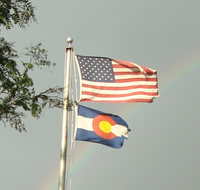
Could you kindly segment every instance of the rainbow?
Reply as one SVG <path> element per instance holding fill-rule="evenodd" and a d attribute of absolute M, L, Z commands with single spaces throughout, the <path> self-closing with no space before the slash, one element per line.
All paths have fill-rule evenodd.
<path fill-rule="evenodd" d="M 38 189 L 39 190 L 57 190 L 58 188 L 58 184 L 59 168 L 57 167 L 51 170 L 53 171 L 51 173 L 45 181 Z"/>
<path fill-rule="evenodd" d="M 182 60 L 179 61 L 178 66 L 177 65 L 169 71 L 166 72 L 165 76 L 161 77 L 163 78 L 163 80 L 159 88 L 162 92 L 162 93 L 167 91 L 171 88 L 177 85 L 177 83 L 179 83 L 190 76 L 191 76 L 192 73 L 198 71 L 196 70 L 200 69 L 200 56 L 199 49 L 198 51 L 194 52 L 190 55 L 186 57 L 183 57 Z"/>
<path fill-rule="evenodd" d="M 79 171 L 80 171 L 83 166 L 88 163 L 89 163 L 90 159 L 92 159 L 98 151 L 103 147 L 99 146 L 98 148 L 92 143 L 90 143 L 84 142 L 86 143 L 77 142 L 76 145 L 75 158 L 73 162 L 74 163 L 70 168 L 69 174 L 69 178 L 73 171 L 73 175 L 74 175 Z M 37 189 L 39 190 L 57 190 L 58 188 L 59 169 L 57 166 L 54 170 L 53 168 L 51 175 L 49 175 L 45 182 Z M 87 146 L 85 146 L 86 144 L 87 143 Z"/>
<path fill-rule="evenodd" d="M 179 60 L 178 64 L 173 64 L 177 66 L 165 72 L 167 73 L 163 77 L 159 76 L 159 69 L 158 72 L 159 90 L 161 93 L 161 95 L 168 92 L 170 89 L 174 87 L 185 79 L 191 76 L 192 73 L 197 71 L 198 69 L 200 72 L 200 56 L 199 51 L 197 51 L 186 57 L 183 57 L 182 60 Z M 88 143 L 86 147 L 84 143 L 80 143 L 76 146 L 74 163 L 73 164 L 70 169 L 70 170 L 73 174 L 73 175 L 83 167 L 95 154 L 96 153 L 100 151 L 102 146 L 96 146 L 92 143 Z M 52 175 L 50 175 L 46 181 L 41 186 L 38 190 L 57 190 L 58 186 L 59 167 L 54 170 L 52 170 Z M 135 114 L 139 114 L 141 113 L 143 108 L 144 108 L 144 104 L 134 104 L 136 105 L 125 112 L 130 113 L 131 113 L 131 115 Z M 127 116 L 124 117 L 125 121 L 130 115 L 122 113 Z"/>

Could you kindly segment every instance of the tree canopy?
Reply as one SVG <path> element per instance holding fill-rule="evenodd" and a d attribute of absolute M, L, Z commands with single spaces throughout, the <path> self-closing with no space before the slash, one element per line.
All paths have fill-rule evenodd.
<path fill-rule="evenodd" d="M 35 8 L 29 0 L 0 0 L 0 25 L 4 26 L 6 29 L 10 29 L 16 24 L 23 28 L 28 24 L 33 21 L 34 22 L 37 20 L 34 12 Z"/>
<path fill-rule="evenodd" d="M 29 57 L 30 62 L 20 62 L 20 66 L 22 65 L 24 69 L 19 69 L 19 56 L 18 52 L 14 48 L 14 43 L 8 42 L 2 37 L 0 37 L 0 121 L 4 123 L 5 126 L 9 125 L 17 130 L 21 132 L 26 130 L 22 121 L 22 119 L 26 116 L 26 112 L 30 112 L 32 116 L 38 118 L 41 116 L 42 112 L 45 107 L 53 108 L 57 107 L 59 108 L 63 106 L 62 96 L 63 88 L 55 87 L 47 89 L 43 92 L 37 93 L 36 92 L 33 80 L 29 75 L 30 70 L 32 70 L 36 66 L 40 67 L 49 66 L 55 66 L 55 64 L 48 60 L 48 52 L 43 48 L 41 42 L 35 46 L 26 47 L 26 53 L 23 54 Z M 35 8 L 29 0 L 0 0 L 0 25 L 8 30 L 12 29 L 15 25 L 19 25 L 22 29 L 31 22 L 36 22 L 36 18 L 34 12 Z M 70 109 L 71 108 L 72 102 L 68 102 L 67 108 Z"/>

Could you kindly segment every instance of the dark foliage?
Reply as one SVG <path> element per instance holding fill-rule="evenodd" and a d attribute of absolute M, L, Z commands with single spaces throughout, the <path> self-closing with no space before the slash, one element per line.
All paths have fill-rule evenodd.
<path fill-rule="evenodd" d="M 48 60 L 48 55 L 46 50 L 42 48 L 41 43 L 35 46 L 31 45 L 32 46 L 26 48 L 26 52 L 24 55 L 29 57 L 30 61 L 20 63 L 20 68 L 23 67 L 24 68 L 19 70 L 19 64 L 16 62 L 19 61 L 19 56 L 18 52 L 14 48 L 14 44 L 7 41 L 2 37 L 0 39 L 0 121 L 4 122 L 5 127 L 8 124 L 20 132 L 25 131 L 26 130 L 22 121 L 28 111 L 33 117 L 38 118 L 41 116 L 45 107 L 52 108 L 63 108 L 63 97 L 62 99 L 63 88 L 57 87 L 50 88 L 40 93 L 36 93 L 34 84 L 33 79 L 29 76 L 29 72 L 36 66 L 40 68 L 47 66 L 55 66 L 55 64 Z M 23 28 L 31 22 L 36 20 L 34 12 L 34 8 L 32 4 L 29 0 L 0 0 L 0 25 L 7 29 L 11 29 L 16 24 Z M 70 109 L 75 103 L 71 101 L 67 100 L 68 103 L 66 109 L 72 110 Z"/>

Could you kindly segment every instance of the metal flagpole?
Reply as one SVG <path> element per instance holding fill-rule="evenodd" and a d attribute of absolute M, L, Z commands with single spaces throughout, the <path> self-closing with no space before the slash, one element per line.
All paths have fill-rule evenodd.
<path fill-rule="evenodd" d="M 67 148 L 67 140 L 68 116 L 67 103 L 69 96 L 69 92 L 70 76 L 70 72 L 71 58 L 73 49 L 71 46 L 72 41 L 73 43 L 73 39 L 69 37 L 67 40 L 68 44 L 68 48 L 66 48 L 67 59 L 65 59 L 64 84 L 64 93 L 63 97 L 64 105 L 63 113 L 62 128 L 61 146 L 60 157 L 60 170 L 59 181 L 59 185 L 58 190 L 65 190 L 65 180 L 66 174 Z"/>

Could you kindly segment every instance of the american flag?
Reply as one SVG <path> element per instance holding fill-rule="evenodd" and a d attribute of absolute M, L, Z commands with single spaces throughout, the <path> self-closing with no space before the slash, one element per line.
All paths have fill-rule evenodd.
<path fill-rule="evenodd" d="M 76 55 L 76 60 L 79 66 L 81 75 L 81 101 L 104 102 L 148 102 L 148 103 L 152 102 L 154 98 L 159 96 L 158 93 L 157 76 L 157 72 L 158 71 L 141 66 L 134 63 L 117 60 L 104 57 L 98 57 L 84 56 Z"/>

